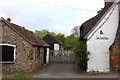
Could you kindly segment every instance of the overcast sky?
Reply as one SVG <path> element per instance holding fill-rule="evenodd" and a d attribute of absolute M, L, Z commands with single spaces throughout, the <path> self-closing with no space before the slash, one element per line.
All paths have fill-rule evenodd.
<path fill-rule="evenodd" d="M 84 22 L 90 18 L 96 15 L 98 10 L 99 10 L 104 7 L 104 0 L 0 0 L 0 17 L 4 17 L 6 20 L 8 17 L 11 18 L 11 22 L 17 24 L 21 26 L 26 26 L 24 27 L 32 31 L 37 30 L 48 29 L 46 30 L 52 31 L 58 33 L 64 33 L 66 36 L 71 34 L 71 30 L 76 26 L 79 26 Z"/>

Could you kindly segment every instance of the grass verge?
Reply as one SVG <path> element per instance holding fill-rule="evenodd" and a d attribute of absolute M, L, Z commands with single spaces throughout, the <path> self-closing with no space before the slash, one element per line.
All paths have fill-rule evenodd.
<path fill-rule="evenodd" d="M 2 72 L 2 77 L 6 77 L 15 78 L 31 78 L 32 77 L 32 73 L 24 72 Z"/>

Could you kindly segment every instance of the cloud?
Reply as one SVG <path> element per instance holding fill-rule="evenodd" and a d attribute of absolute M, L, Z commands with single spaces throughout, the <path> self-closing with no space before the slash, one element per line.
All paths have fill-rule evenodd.
<path fill-rule="evenodd" d="M 9 17 L 11 18 L 13 23 L 20 24 L 18 25 L 24 26 L 28 29 L 33 31 L 36 30 L 47 29 L 51 31 L 65 33 L 63 34 L 70 35 L 71 29 L 76 26 L 81 24 L 88 19 L 96 15 L 98 10 L 103 7 L 104 3 L 103 0 L 68 0 L 1 0 L 0 5 L 0 16 L 5 18 Z"/>

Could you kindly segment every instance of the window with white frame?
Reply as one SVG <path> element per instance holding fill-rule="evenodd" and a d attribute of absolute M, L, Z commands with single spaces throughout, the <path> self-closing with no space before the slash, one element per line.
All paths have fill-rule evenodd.
<path fill-rule="evenodd" d="M 16 46 L 15 45 L 7 44 L 0 44 L 0 61 L 3 62 L 14 62 L 15 58 Z"/>

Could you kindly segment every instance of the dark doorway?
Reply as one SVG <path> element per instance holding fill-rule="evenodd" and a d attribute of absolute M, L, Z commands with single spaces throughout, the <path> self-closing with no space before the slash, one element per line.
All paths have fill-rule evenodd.
<path fill-rule="evenodd" d="M 46 64 L 46 60 L 47 48 L 44 48 L 44 64 Z"/>

